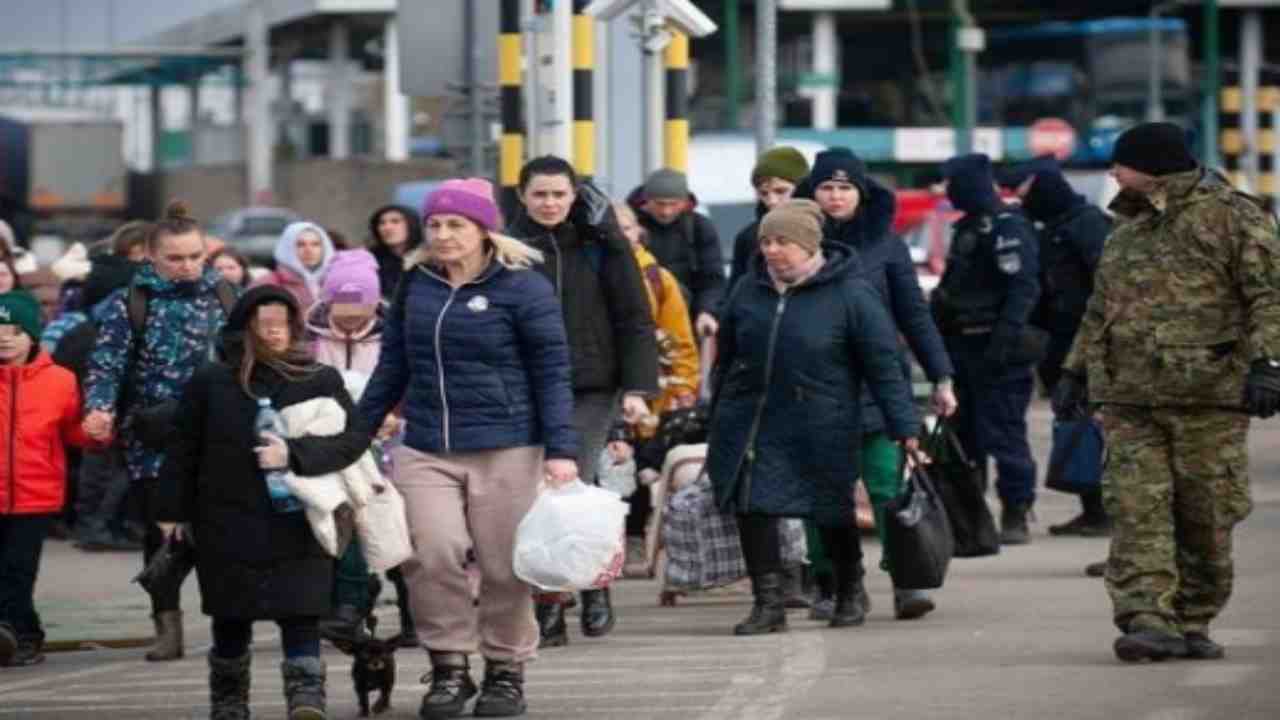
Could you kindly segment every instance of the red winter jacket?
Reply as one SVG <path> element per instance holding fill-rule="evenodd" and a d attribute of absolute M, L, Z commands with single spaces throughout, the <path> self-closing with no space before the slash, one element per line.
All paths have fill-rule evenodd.
<path fill-rule="evenodd" d="M 34 360 L 26 365 L 0 366 L 0 515 L 57 513 L 63 509 L 66 493 L 66 467 L 65 444 L 85 446 L 91 443 L 81 428 L 81 403 L 76 378 L 72 372 L 54 364 L 48 353 L 40 352 Z"/>

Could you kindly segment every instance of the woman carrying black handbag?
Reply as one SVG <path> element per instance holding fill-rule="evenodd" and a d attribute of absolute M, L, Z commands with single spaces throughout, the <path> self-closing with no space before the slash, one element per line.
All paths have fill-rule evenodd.
<path fill-rule="evenodd" d="M 905 448 L 916 449 L 919 426 L 908 382 L 901 368 L 894 324 L 873 288 L 861 277 L 856 252 L 840 244 L 822 241 L 822 211 L 812 200 L 792 200 L 767 214 L 759 228 L 760 252 L 726 304 L 717 338 L 716 394 L 707 467 L 721 508 L 738 514 L 741 542 L 756 601 L 750 616 L 734 628 L 735 635 L 751 635 L 786 629 L 777 518 L 794 517 L 813 520 L 835 565 L 836 603 L 831 627 L 862 625 L 866 613 L 857 599 L 862 589 L 861 543 L 854 518 L 854 489 L 861 461 L 861 389 L 865 382 L 886 417 L 886 432 Z"/>

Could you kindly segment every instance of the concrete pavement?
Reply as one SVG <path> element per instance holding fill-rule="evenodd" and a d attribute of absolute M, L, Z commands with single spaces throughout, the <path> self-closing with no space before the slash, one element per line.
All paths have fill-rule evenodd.
<path fill-rule="evenodd" d="M 614 590 L 620 620 L 612 636 L 588 641 L 575 632 L 570 647 L 546 651 L 527 671 L 531 718 L 843 719 L 852 717 L 919 718 L 1206 720 L 1273 720 L 1280 717 L 1280 620 L 1276 615 L 1280 578 L 1274 550 L 1280 545 L 1280 423 L 1255 424 L 1251 439 L 1255 511 L 1236 533 L 1237 593 L 1213 633 L 1229 647 L 1227 660 L 1130 666 L 1113 659 L 1109 602 L 1100 581 L 1083 577 L 1082 565 L 1105 556 L 1106 540 L 1049 538 L 1045 528 L 1075 513 L 1075 499 L 1050 492 L 1041 495 L 1033 545 L 1007 549 L 997 557 L 954 561 L 936 613 L 916 622 L 893 621 L 888 575 L 872 568 L 867 576 L 874 606 L 867 625 L 834 631 L 793 611 L 791 632 L 759 638 L 733 638 L 728 630 L 748 610 L 748 596 L 727 591 L 688 599 L 675 608 L 658 608 L 656 582 L 626 580 Z M 0 670 L 0 718 L 207 718 L 205 652 L 209 632 L 191 582 L 186 591 L 188 659 L 154 666 L 141 660 L 142 649 L 54 653 L 41 667 Z M 49 544 L 37 599 L 52 638 L 144 636 L 149 629 L 144 595 L 127 583 L 140 562 L 135 555 L 84 555 L 59 542 Z M 283 718 L 277 632 L 271 623 L 258 625 L 253 686 L 255 718 Z M 423 652 L 408 649 L 398 654 L 399 672 L 390 718 L 414 718 L 423 689 L 416 681 L 428 668 Z M 327 647 L 332 718 L 356 717 L 347 658 Z M 1041 458 L 1047 447 L 1047 408 L 1036 406 L 1031 420 Z M 880 549 L 867 539 L 867 566 L 875 569 Z M 393 608 L 382 608 L 384 629 L 395 625 Z"/>

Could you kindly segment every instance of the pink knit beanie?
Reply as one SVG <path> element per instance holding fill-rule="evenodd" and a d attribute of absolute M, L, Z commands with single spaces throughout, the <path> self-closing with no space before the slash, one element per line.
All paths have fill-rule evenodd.
<path fill-rule="evenodd" d="M 489 231 L 499 231 L 501 226 L 500 213 L 495 203 L 492 184 L 486 180 L 479 178 L 446 180 L 425 199 L 422 214 L 424 223 L 432 214 L 457 214 L 472 220 Z"/>
<path fill-rule="evenodd" d="M 375 305 L 380 301 L 381 295 L 377 260 L 367 249 L 339 251 L 335 256 L 325 276 L 321 294 L 322 300 L 328 303 Z"/>

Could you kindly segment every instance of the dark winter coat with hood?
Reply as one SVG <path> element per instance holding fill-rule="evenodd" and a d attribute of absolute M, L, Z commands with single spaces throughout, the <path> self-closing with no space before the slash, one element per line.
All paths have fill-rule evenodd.
<path fill-rule="evenodd" d="M 387 205 L 378 209 L 371 215 L 369 223 L 370 233 L 370 250 L 377 261 L 379 268 L 378 272 L 382 297 L 388 300 L 392 297 L 404 273 L 404 256 L 424 243 L 425 237 L 420 215 L 416 210 L 403 205 Z M 381 239 L 377 227 L 382 216 L 389 211 L 397 211 L 405 217 L 407 226 L 407 246 L 404 254 L 396 254 Z"/>
<path fill-rule="evenodd" d="M 430 453 L 464 452 L 537 445 L 544 445 L 547 458 L 576 458 L 578 441 L 572 427 L 573 404 L 568 351 L 560 307 L 549 283 L 537 271 L 510 269 L 493 259 L 477 278 L 456 288 L 450 285 L 438 269 L 424 262 L 415 264 L 405 277 L 404 294 L 393 303 L 384 328 L 382 353 L 358 407 L 367 425 L 376 428 L 403 397 L 407 426 L 404 443 L 413 449 Z"/>
<path fill-rule="evenodd" d="M 919 283 L 917 272 L 906 243 L 891 231 L 897 202 L 893 192 L 867 177 L 861 188 L 862 202 L 853 218 L 840 223 L 828 217 L 824 230 L 824 236 L 856 250 L 865 280 L 874 288 L 889 312 L 898 333 L 902 335 L 929 379 L 936 382 L 955 373 L 941 336 L 933 320 Z M 869 434 L 884 431 L 886 424 L 882 412 L 864 391 L 863 431 Z M 812 199 L 812 189 L 804 182 L 797 189 L 795 196 Z M 901 361 L 906 377 L 910 378 L 910 365 L 904 354 Z"/>
<path fill-rule="evenodd" d="M 690 310 L 692 320 L 704 312 L 715 315 L 722 300 L 726 285 L 722 249 L 717 231 L 709 219 L 692 209 L 697 206 L 697 197 L 689 195 L 690 208 L 673 222 L 665 225 L 653 218 L 643 207 L 645 201 L 643 185 L 632 191 L 627 199 L 648 235 L 646 246 L 658 261 L 661 266 L 670 271 L 691 295 Z"/>
<path fill-rule="evenodd" d="M 717 378 L 707 467 L 720 506 L 728 512 L 811 518 L 821 525 L 847 525 L 854 514 L 854 487 L 861 465 L 862 395 L 867 387 L 886 417 L 889 435 L 898 439 L 917 435 L 919 427 L 908 380 L 901 371 L 896 330 L 876 291 L 862 278 L 857 257 L 850 248 L 829 241 L 822 243 L 827 262 L 814 277 L 779 295 L 758 255 L 725 308 L 718 335 Z"/>
<path fill-rule="evenodd" d="M 729 278 L 726 287 L 726 296 L 722 303 L 727 302 L 727 296 L 739 279 L 747 274 L 752 261 L 759 249 L 759 224 L 768 210 L 763 203 L 757 202 L 755 213 L 755 220 L 738 232 L 735 238 Z"/>
<path fill-rule="evenodd" d="M 335 399 L 348 414 L 346 429 L 336 436 L 288 438 L 289 466 L 300 478 L 336 472 L 353 464 L 369 446 L 369 434 L 362 426 L 337 370 L 319 365 L 303 379 L 290 381 L 269 366 L 256 364 L 250 384 L 253 396 L 247 395 L 239 380 L 243 335 L 257 306 L 271 301 L 290 305 L 295 333 L 302 330 L 301 312 L 291 294 L 273 285 L 250 289 L 237 303 L 222 334 L 221 361 L 209 363 L 196 372 L 184 391 L 171 446 L 161 475 L 159 521 L 191 522 L 198 551 L 197 570 L 205 615 L 245 619 L 273 619 L 298 616 L 325 616 L 329 613 L 335 561 L 318 543 L 303 512 L 281 514 L 273 512 L 254 448 L 259 442 L 253 430 L 258 397 L 269 397 L 277 410 L 323 396 Z"/>
<path fill-rule="evenodd" d="M 602 210 L 596 223 L 581 219 L 588 211 L 575 207 L 569 219 L 554 228 L 545 228 L 520 211 L 507 232 L 542 252 L 546 260 L 535 268 L 552 282 L 562 307 L 572 362 L 572 378 L 574 393 L 619 391 L 656 394 L 658 359 L 654 324 L 644 282 L 630 246 L 617 227 L 611 210 Z"/>

